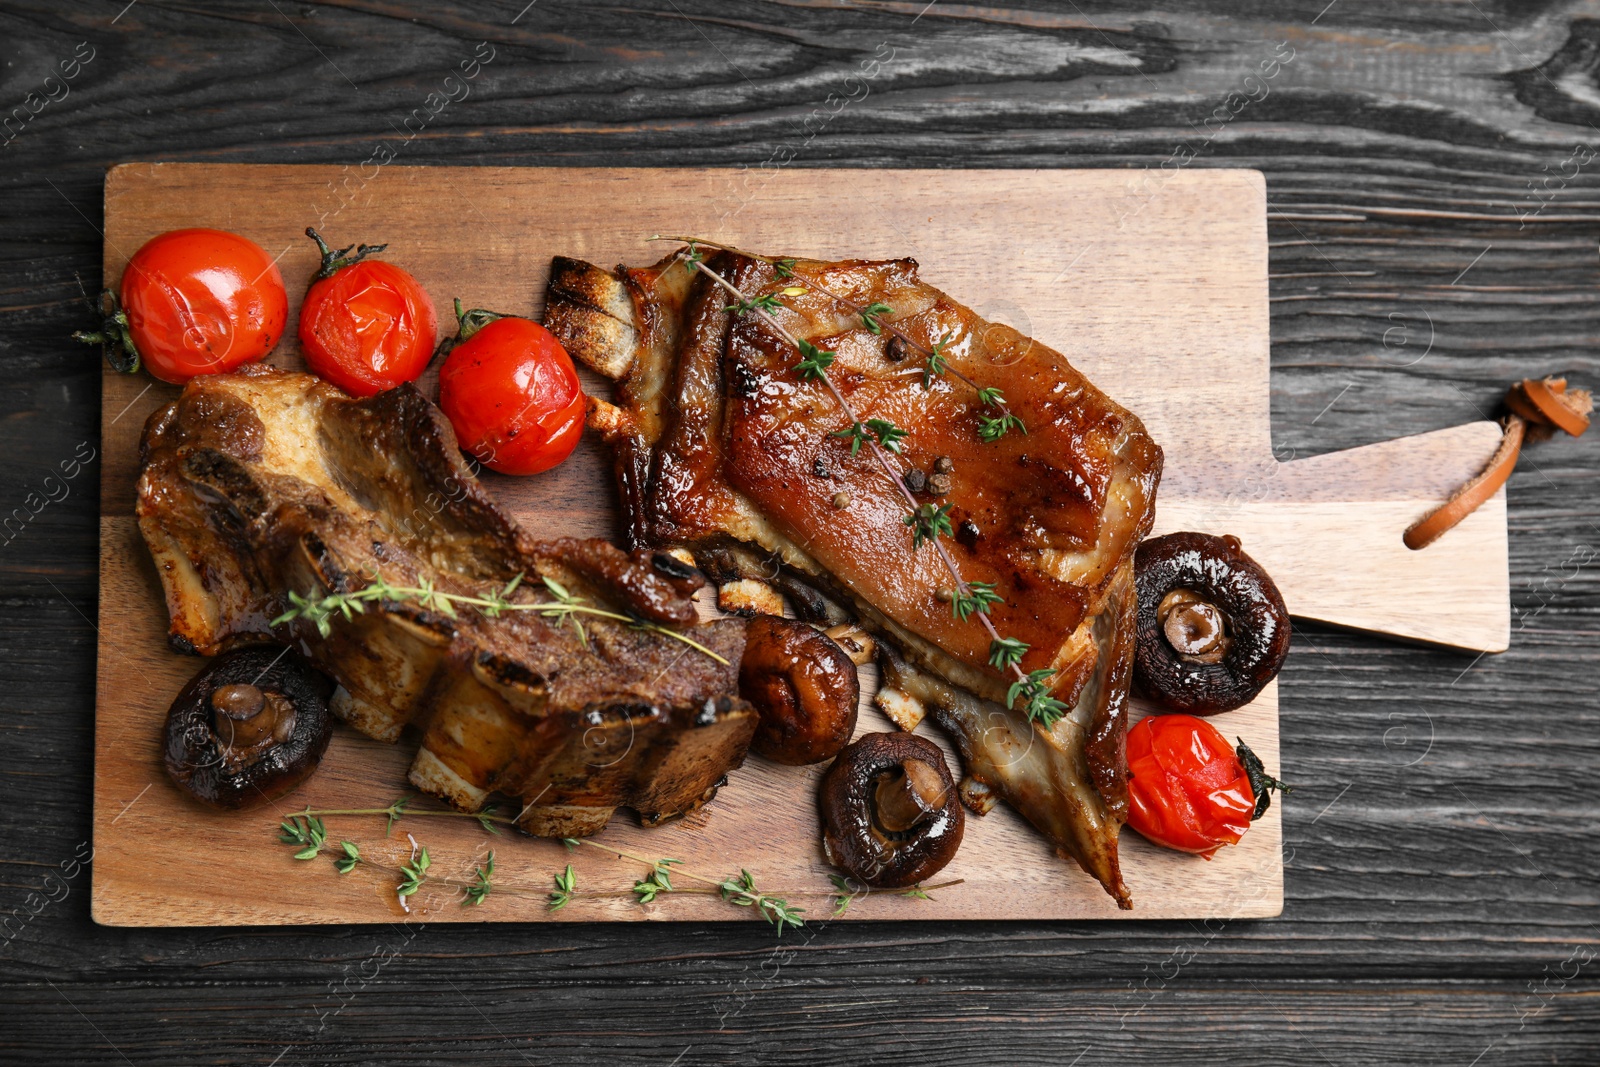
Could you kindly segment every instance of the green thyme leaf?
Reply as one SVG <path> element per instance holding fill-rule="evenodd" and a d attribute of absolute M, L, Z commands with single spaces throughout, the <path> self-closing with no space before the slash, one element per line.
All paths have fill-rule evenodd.
<path fill-rule="evenodd" d="M 796 365 L 802 379 L 809 380 L 824 378 L 827 369 L 834 361 L 836 352 L 819 348 L 803 338 L 796 342 L 803 359 Z"/>
<path fill-rule="evenodd" d="M 563 872 L 554 876 L 555 891 L 549 894 L 547 906 L 549 910 L 556 911 L 566 906 L 570 901 L 576 890 L 576 877 L 572 866 L 568 864 Z"/>
<path fill-rule="evenodd" d="M 941 335 L 940 339 L 932 345 L 924 366 L 922 383 L 924 390 L 930 390 L 934 379 L 943 375 L 948 368 L 948 363 L 942 353 L 944 348 L 948 342 L 946 335 Z"/>
<path fill-rule="evenodd" d="M 897 453 L 901 452 L 902 447 L 901 442 L 907 435 L 907 431 L 898 428 L 891 421 L 874 418 L 866 421 L 866 425 L 877 437 L 882 447 L 887 451 Z"/>
<path fill-rule="evenodd" d="M 851 443 L 851 455 L 855 456 L 863 445 L 868 439 L 868 432 L 861 422 L 855 422 L 847 429 L 833 432 L 831 436 L 848 439 Z"/>
<path fill-rule="evenodd" d="M 963 593 L 958 590 L 952 601 L 952 613 L 959 621 L 965 621 L 973 614 L 987 614 L 991 605 L 1003 603 L 1003 599 L 997 594 L 993 583 L 979 582 L 970 582 L 967 587 L 969 592 Z"/>
<path fill-rule="evenodd" d="M 474 867 L 476 877 L 473 883 L 463 888 L 463 898 L 461 902 L 462 906 L 481 905 L 486 897 L 491 892 L 495 853 L 491 850 L 487 855 L 485 867 Z"/>
<path fill-rule="evenodd" d="M 1027 643 L 1015 638 L 1001 637 L 991 641 L 989 663 L 998 670 L 1004 670 L 1021 662 L 1030 647 Z M 1013 694 L 1008 695 L 1007 703 L 1008 707 L 1014 700 L 1017 686 L 1013 685 Z"/>
<path fill-rule="evenodd" d="M 1051 729 L 1068 710 L 1067 705 L 1049 694 L 1049 683 L 1056 674 L 1053 670 L 1046 668 L 1033 671 L 1012 685 L 1008 691 L 1006 703 L 1010 707 L 1016 707 L 1018 700 L 1022 701 L 1022 709 L 1030 720 L 1037 723 L 1045 729 Z"/>
<path fill-rule="evenodd" d="M 902 522 L 913 530 L 913 549 L 920 548 L 923 544 L 937 541 L 938 537 L 951 535 L 953 527 L 949 513 L 952 505 L 948 503 L 937 505 L 930 502 L 921 505 L 911 514 L 904 517 Z"/>
<path fill-rule="evenodd" d="M 385 830 L 385 837 L 389 836 L 395 823 L 402 817 L 411 798 L 409 795 L 402 795 L 386 809 L 387 820 Z"/>
<path fill-rule="evenodd" d="M 739 317 L 753 310 L 760 310 L 770 313 L 783 306 L 778 294 L 769 293 L 750 298 L 742 298 L 735 303 L 725 306 L 724 311 Z"/>
<path fill-rule="evenodd" d="M 885 303 L 875 301 L 860 311 L 860 317 L 864 327 L 874 335 L 881 335 L 881 325 L 879 321 L 880 316 L 893 314 L 893 308 Z"/>
<path fill-rule="evenodd" d="M 397 895 L 403 898 L 415 894 L 426 880 L 426 873 L 432 863 L 427 849 L 423 846 L 416 860 L 401 866 L 402 881 L 397 888 Z"/>
<path fill-rule="evenodd" d="M 830 881 L 839 892 L 833 897 L 834 909 L 830 917 L 837 918 L 845 914 L 854 899 L 855 891 L 849 882 L 843 877 L 839 875 L 830 875 Z"/>
<path fill-rule="evenodd" d="M 1015 429 L 1026 435 L 1027 431 L 1021 419 L 1010 411 L 1004 411 L 1000 415 L 992 417 L 980 416 L 979 436 L 985 443 L 991 443 L 1002 437 L 1011 430 Z"/>

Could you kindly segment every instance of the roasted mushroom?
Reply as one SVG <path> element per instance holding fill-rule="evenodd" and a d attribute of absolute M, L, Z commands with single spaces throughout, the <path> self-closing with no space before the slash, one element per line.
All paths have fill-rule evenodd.
<path fill-rule="evenodd" d="M 752 619 L 748 625 L 739 681 L 741 695 L 756 709 L 761 720 L 750 747 L 761 756 L 785 765 L 806 765 L 820 762 L 837 754 L 849 741 L 855 729 L 860 689 L 857 668 L 848 655 L 833 639 L 804 623 L 765 614 Z"/>
<path fill-rule="evenodd" d="M 823 777 L 819 801 L 824 828 L 824 850 L 828 860 L 872 888 L 901 888 L 917 884 L 941 870 L 954 857 L 963 836 L 964 817 L 958 791 L 940 750 L 931 743 L 910 733 L 867 733 L 844 749 Z"/>
<path fill-rule="evenodd" d="M 187 684 L 169 710 L 164 737 L 165 766 L 172 780 L 197 800 L 220 809 L 239 809 L 277 799 L 292 791 L 314 771 L 330 740 L 332 727 L 328 704 L 334 683 L 305 664 L 290 648 L 255 646 L 219 655 Z"/>
<path fill-rule="evenodd" d="M 1136 553 L 1136 579 L 1139 608 L 1134 680 L 1137 690 L 1171 710 L 1206 715 L 1235 709 L 1249 703 L 1278 674 L 1289 648 L 1291 625 L 1283 599 L 1273 581 L 1258 564 L 1242 552 L 1238 539 L 1185 531 L 1143 541 Z"/>

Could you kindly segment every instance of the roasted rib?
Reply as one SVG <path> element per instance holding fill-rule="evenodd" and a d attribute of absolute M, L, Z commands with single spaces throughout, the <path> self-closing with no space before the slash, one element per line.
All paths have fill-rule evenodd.
<path fill-rule="evenodd" d="M 828 373 L 862 420 L 883 419 L 906 431 L 899 469 L 929 472 L 941 457 L 952 463 L 947 494 L 924 499 L 950 504 L 954 536 L 946 541 L 966 582 L 992 582 L 1004 602 L 991 611 L 998 632 L 1029 644 L 1023 670 L 1054 669 L 1055 696 L 1078 709 L 1080 750 L 1092 729 L 1109 756 L 1092 776 L 1099 812 L 1032 820 L 1126 903 L 1115 865 L 1115 838 L 1126 807 L 1121 741 L 1126 729 L 1127 644 L 1113 638 L 1132 601 L 1127 565 L 1152 522 L 1162 454 L 1138 419 L 1087 382 L 1060 354 L 1002 324 L 988 322 L 920 279 L 915 261 L 784 262 L 722 250 L 705 263 L 747 297 L 779 295 L 773 314 L 790 333 L 836 355 Z M 648 268 L 608 271 L 573 259 L 554 260 L 544 321 L 578 359 L 618 382 L 617 405 L 594 403 L 591 419 L 615 448 L 616 474 L 634 545 L 685 545 L 704 559 L 737 545 L 754 548 L 848 601 L 868 625 L 891 638 L 914 664 L 986 699 L 1004 701 L 1011 679 L 989 665 L 990 637 L 974 620 L 955 619 L 950 606 L 951 577 L 934 551 L 914 551 L 904 501 L 869 453 L 837 434 L 849 421 L 824 387 L 795 373 L 799 354 L 762 315 L 731 312 L 731 295 L 676 255 Z M 1027 427 L 986 443 L 978 432 L 987 409 L 974 388 L 1001 388 L 1006 405 Z M 936 343 L 949 366 L 962 374 L 924 375 L 927 354 Z M 1039 809 L 1004 778 L 991 783 L 1026 814 Z M 987 741 L 967 736 L 968 767 L 976 776 Z M 888 305 L 875 332 L 861 312 L 872 304 Z M 1098 667 L 1117 684 L 1091 686 Z"/>
<path fill-rule="evenodd" d="M 494 792 L 522 798 L 521 827 L 541 836 L 581 836 L 601 829 L 617 806 L 629 806 L 649 823 L 699 807 L 743 758 L 756 716 L 736 695 L 744 628 L 734 620 L 698 625 L 691 598 L 700 578 L 675 560 L 644 550 L 628 554 L 600 540 L 534 541 L 491 501 L 462 460 L 447 419 L 409 385 L 359 402 L 309 376 L 253 365 L 233 374 L 197 377 L 146 425 L 138 490 L 138 522 L 161 576 L 171 617 L 171 642 L 181 651 L 212 654 L 239 643 L 267 640 L 298 642 L 317 666 L 341 683 L 334 710 L 365 734 L 393 742 L 409 723 L 422 731 L 411 784 L 463 810 L 478 811 Z M 308 617 L 274 627 L 290 592 L 354 591 L 375 581 L 474 596 L 502 589 L 519 573 L 525 579 L 510 599 L 521 604 L 550 599 L 540 579 L 548 577 L 588 603 L 671 628 L 717 654 L 726 664 L 661 632 L 581 615 L 582 628 L 529 610 L 490 615 L 466 606 L 451 615 L 412 598 L 389 600 L 349 617 L 335 614 L 325 637 Z"/>

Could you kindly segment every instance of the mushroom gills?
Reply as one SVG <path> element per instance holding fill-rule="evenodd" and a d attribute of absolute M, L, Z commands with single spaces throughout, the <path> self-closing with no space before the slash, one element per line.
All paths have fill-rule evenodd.
<path fill-rule="evenodd" d="M 271 802 L 294 790 L 315 771 L 333 733 L 329 703 L 335 687 L 328 678 L 310 667 L 289 648 L 259 645 L 232 650 L 211 660 L 189 681 L 170 707 L 164 731 L 164 762 L 170 778 L 186 793 L 211 807 L 233 810 Z"/>
<path fill-rule="evenodd" d="M 902 888 L 920 883 L 946 866 L 958 851 L 964 828 L 964 816 L 955 785 L 940 750 L 930 742 L 909 733 L 872 733 L 864 735 L 842 750 L 822 779 L 818 803 L 824 827 L 823 846 L 828 861 L 873 888 Z"/>
<path fill-rule="evenodd" d="M 1182 531 L 1145 540 L 1136 553 L 1136 580 L 1139 609 L 1138 646 L 1134 675 L 1136 688 L 1168 710 L 1204 715 L 1233 710 L 1251 702 L 1278 673 L 1288 652 L 1291 629 L 1288 611 L 1274 582 L 1262 567 L 1242 551 L 1238 538 Z"/>

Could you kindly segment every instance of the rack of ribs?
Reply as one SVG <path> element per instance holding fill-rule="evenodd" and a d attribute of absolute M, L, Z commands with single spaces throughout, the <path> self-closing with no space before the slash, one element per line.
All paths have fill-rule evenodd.
<path fill-rule="evenodd" d="M 597 832 L 619 806 L 631 807 L 650 825 L 709 801 L 727 772 L 742 763 L 756 715 L 736 694 L 744 626 L 738 619 L 699 624 L 691 597 L 704 580 L 675 559 L 644 549 L 630 554 L 599 540 L 535 541 L 492 501 L 463 461 L 448 420 L 410 385 L 357 401 L 313 377 L 256 365 L 231 374 L 198 377 L 146 423 L 136 515 L 164 587 L 175 649 L 208 655 L 245 642 L 293 643 L 339 684 L 333 710 L 365 735 L 394 742 L 409 724 L 422 735 L 409 775 L 413 786 L 465 811 L 479 811 L 494 793 L 520 798 L 520 826 L 539 836 L 580 836 Z M 657 630 L 595 616 L 576 616 L 583 626 L 534 611 L 441 610 L 436 602 L 400 596 L 326 618 L 326 634 L 309 617 L 273 624 L 291 606 L 287 594 L 350 593 L 377 582 L 473 597 L 504 589 L 520 574 L 509 600 L 523 605 L 550 599 L 546 577 L 585 603 L 686 635 L 715 657 Z"/>
<path fill-rule="evenodd" d="M 1117 861 L 1116 839 L 1126 813 L 1126 737 L 1135 549 L 1152 524 L 1163 455 L 1137 418 L 1090 384 L 1061 354 L 1003 324 L 988 322 L 919 278 L 915 261 L 783 261 L 728 250 L 703 251 L 705 265 L 749 298 L 777 297 L 769 313 L 793 336 L 836 354 L 827 373 L 862 421 L 884 419 L 907 432 L 893 461 L 902 473 L 949 468 L 925 500 L 949 503 L 953 535 L 945 541 L 966 582 L 991 582 L 1003 600 L 990 611 L 999 633 L 1028 643 L 1022 670 L 1052 669 L 1054 694 L 1072 709 L 1047 732 L 1005 704 L 1011 679 L 990 665 L 990 637 L 976 620 L 952 612 L 952 579 L 936 552 L 915 551 L 904 499 L 870 452 L 840 434 L 850 421 L 822 383 L 796 373 L 799 352 L 763 315 L 731 307 L 739 302 L 679 252 L 649 267 L 608 270 L 571 258 L 554 259 L 543 321 L 577 359 L 616 382 L 615 404 L 591 400 L 590 423 L 608 439 L 633 547 L 686 546 L 719 580 L 782 573 L 817 587 L 898 648 L 908 673 L 955 687 L 981 700 L 978 713 L 940 691 L 934 718 L 954 734 L 969 776 L 1007 799 L 1126 908 L 1130 904 Z M 993 387 L 1026 428 L 986 442 L 979 433 L 986 406 L 975 389 Z M 934 345 L 955 374 L 924 374 Z M 871 320 L 861 313 L 875 304 L 891 308 Z"/>

